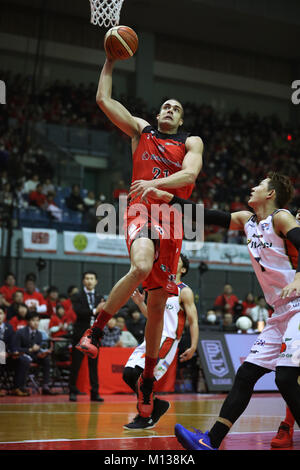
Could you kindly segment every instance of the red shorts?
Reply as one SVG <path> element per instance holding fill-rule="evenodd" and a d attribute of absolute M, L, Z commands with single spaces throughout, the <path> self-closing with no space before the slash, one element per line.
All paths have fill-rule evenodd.
<path fill-rule="evenodd" d="M 158 217 L 149 216 L 148 210 L 145 205 L 145 210 L 142 209 L 139 214 L 130 214 L 128 207 L 125 213 L 124 220 L 124 229 L 125 237 L 129 254 L 133 241 L 139 238 L 148 238 L 153 240 L 155 247 L 155 256 L 153 266 L 151 272 L 142 285 L 146 291 L 162 288 L 168 293 L 178 295 L 178 288 L 176 284 L 176 277 L 177 267 L 182 245 L 183 232 L 181 214 L 180 219 L 176 219 L 175 224 L 173 219 L 167 221 L 164 216 Z"/>

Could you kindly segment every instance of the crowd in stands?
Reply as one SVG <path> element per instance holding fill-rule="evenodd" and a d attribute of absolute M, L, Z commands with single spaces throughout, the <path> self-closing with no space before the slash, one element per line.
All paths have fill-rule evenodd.
<path fill-rule="evenodd" d="M 263 296 L 254 297 L 253 293 L 250 292 L 245 295 L 244 299 L 240 299 L 233 293 L 233 287 L 229 284 L 224 285 L 223 292 L 218 295 L 215 299 L 212 307 L 208 309 L 203 320 L 200 324 L 200 329 L 206 329 L 216 331 L 221 331 L 229 333 L 257 333 L 261 331 L 265 325 L 267 320 L 272 314 L 273 310 L 266 302 Z M 242 322 L 238 321 L 241 319 L 249 319 L 247 328 L 242 328 Z"/>
<path fill-rule="evenodd" d="M 20 396 L 25 396 L 29 393 L 25 386 L 27 374 L 32 360 L 43 367 L 44 376 L 43 394 L 50 394 L 49 383 L 51 372 L 51 341 L 66 339 L 71 344 L 73 327 L 76 321 L 76 314 L 73 309 L 72 298 L 80 289 L 76 286 L 71 284 L 65 295 L 57 287 L 51 286 L 41 292 L 37 286 L 35 273 L 27 273 L 23 287 L 16 285 L 16 276 L 8 272 L 0 289 L 0 339 L 6 343 L 6 351 L 9 359 L 7 363 L 10 368 L 13 364 L 15 371 L 14 388 L 11 393 Z M 226 284 L 222 293 L 215 298 L 214 305 L 207 312 L 204 318 L 199 318 L 199 330 L 209 330 L 236 333 L 256 333 L 260 331 L 273 310 L 266 303 L 263 297 L 255 298 L 251 292 L 246 295 L 244 300 L 240 300 L 234 293 L 231 285 Z M 101 343 L 101 347 L 135 347 L 143 342 L 146 320 L 136 303 L 131 300 L 108 322 L 104 329 L 104 335 Z M 242 317 L 250 318 L 252 324 L 244 330 L 237 326 L 237 320 Z M 181 341 L 188 341 L 189 329 L 187 324 Z M 34 343 L 30 343 L 29 332 L 36 336 Z"/>
<path fill-rule="evenodd" d="M 77 187 L 69 188 L 69 200 L 63 205 L 53 182 L 55 176 L 53 168 L 45 156 L 42 148 L 32 146 L 30 142 L 24 142 L 24 128 L 29 118 L 33 122 L 43 122 L 103 130 L 120 133 L 97 107 L 95 100 L 96 83 L 76 85 L 70 81 L 56 81 L 37 91 L 32 90 L 30 77 L 3 72 L 0 73 L 9 91 L 8 105 L 0 107 L 0 166 L 2 170 L 0 184 L 0 208 L 12 206 L 25 207 L 34 206 L 49 213 L 52 220 L 62 221 L 64 209 L 92 215 L 88 229 L 95 231 L 95 213 L 98 201 L 116 202 L 118 187 L 110 194 L 82 194 L 83 188 Z M 196 202 L 203 202 L 206 207 L 234 211 L 246 208 L 249 189 L 270 171 L 279 171 L 290 176 L 295 188 L 295 197 L 290 207 L 294 212 L 300 205 L 300 175 L 299 171 L 300 129 L 284 123 L 276 116 L 261 117 L 254 113 L 242 114 L 239 110 L 220 112 L 208 104 L 183 103 L 185 114 L 184 127 L 192 134 L 202 136 L 205 148 L 203 168 L 198 178 L 192 198 Z M 147 108 L 143 100 L 115 93 L 116 97 L 135 115 L 142 117 L 155 125 L 156 110 Z M 206 227 L 206 241 L 242 242 L 242 234 L 226 232 L 214 226 Z M 127 192 L 131 181 L 122 181 L 119 188 Z M 14 118 L 19 125 L 13 128 L 9 128 L 9 118 Z"/>
<path fill-rule="evenodd" d="M 72 298 L 79 290 L 74 284 L 69 287 L 66 294 L 60 292 L 57 287 L 51 286 L 42 292 L 38 288 L 36 282 L 36 275 L 32 273 L 27 273 L 23 287 L 16 286 L 16 276 L 12 273 L 7 273 L 3 284 L 0 288 L 0 340 L 5 342 L 8 355 L 8 366 L 15 368 L 13 395 L 24 396 L 30 393 L 25 388 L 25 382 L 31 362 L 41 362 L 45 373 L 46 381 L 43 386 L 43 394 L 50 394 L 49 386 L 50 368 L 51 364 L 50 357 L 53 350 L 49 346 L 51 340 L 64 339 L 71 343 L 73 327 L 77 319 L 76 314 L 73 309 Z M 145 319 L 134 302 L 129 302 L 105 327 L 102 342 L 102 347 L 135 347 L 143 341 L 144 337 Z M 38 342 L 31 345 L 29 336 L 24 338 L 24 332 L 38 330 Z M 0 356 L 0 365 L 7 361 L 2 361 Z"/>

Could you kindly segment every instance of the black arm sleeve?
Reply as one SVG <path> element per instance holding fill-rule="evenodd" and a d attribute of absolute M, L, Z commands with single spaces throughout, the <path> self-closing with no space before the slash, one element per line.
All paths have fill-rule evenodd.
<path fill-rule="evenodd" d="M 204 208 L 204 221 L 205 225 L 216 225 L 224 228 L 229 229 L 230 224 L 231 220 L 231 213 L 218 210 L 210 210 Z M 184 210 L 184 205 L 188 205 L 192 207 L 192 221 L 196 221 L 196 210 L 197 204 L 192 201 L 183 199 L 178 197 L 175 194 L 170 203 L 170 205 L 178 204 L 182 209 L 182 213 Z"/>
<path fill-rule="evenodd" d="M 299 253 L 300 247 L 300 227 L 295 227 L 287 232 L 286 237 L 295 247 L 298 251 Z M 299 272 L 300 272 L 300 254 L 298 254 L 298 263 L 296 271 Z"/>

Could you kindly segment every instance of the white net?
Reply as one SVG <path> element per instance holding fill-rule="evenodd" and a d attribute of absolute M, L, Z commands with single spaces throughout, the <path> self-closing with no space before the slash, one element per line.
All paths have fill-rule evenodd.
<path fill-rule="evenodd" d="M 106 27 L 115 26 L 119 24 L 120 17 L 120 13 L 122 6 L 124 0 L 90 0 L 91 10 L 91 23 L 95 25 L 104 26 Z"/>

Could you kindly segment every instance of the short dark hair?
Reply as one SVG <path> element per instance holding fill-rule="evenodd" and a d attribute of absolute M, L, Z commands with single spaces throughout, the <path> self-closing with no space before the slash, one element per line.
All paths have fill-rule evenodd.
<path fill-rule="evenodd" d="M 59 292 L 59 289 L 55 286 L 50 286 L 47 291 L 48 296 L 51 292 Z"/>
<path fill-rule="evenodd" d="M 14 273 L 12 272 L 8 272 L 5 276 L 5 281 L 9 276 L 13 276 L 16 281 L 16 277 Z"/>
<path fill-rule="evenodd" d="M 25 278 L 25 284 L 27 281 L 31 281 L 36 282 L 37 278 L 36 274 L 32 272 L 30 273 L 28 273 Z"/>
<path fill-rule="evenodd" d="M 24 303 L 22 303 L 17 306 L 17 311 L 18 311 L 20 307 L 25 307 L 27 309 L 26 320 L 27 318 L 29 313 L 29 309 L 27 305 Z"/>
<path fill-rule="evenodd" d="M 36 312 L 32 311 L 34 312 L 28 312 L 26 316 L 26 320 L 28 321 L 32 320 L 32 319 L 37 317 L 40 318 L 40 315 Z"/>
<path fill-rule="evenodd" d="M 275 190 L 276 195 L 275 199 L 275 203 L 278 208 L 283 208 L 288 205 L 289 202 L 293 199 L 294 193 L 294 189 L 292 185 L 291 181 L 289 177 L 275 172 L 271 172 L 266 176 L 269 178 L 268 187 L 269 190 Z"/>
<path fill-rule="evenodd" d="M 72 291 L 72 290 L 78 286 L 74 285 L 70 285 L 67 290 L 67 294 L 69 295 Z"/>
<path fill-rule="evenodd" d="M 82 276 L 82 280 L 84 280 L 84 279 L 87 274 L 91 274 L 95 276 L 96 279 L 98 279 L 97 273 L 93 271 L 87 271 L 85 272 L 84 272 Z"/>
<path fill-rule="evenodd" d="M 182 273 L 181 277 L 183 277 L 187 274 L 189 270 L 189 266 L 190 264 L 189 260 L 186 255 L 185 256 L 182 252 L 180 255 L 183 265 L 183 269 L 184 268 L 186 269 L 185 273 Z"/>

